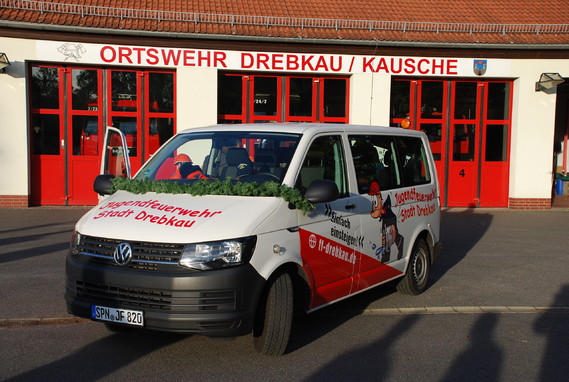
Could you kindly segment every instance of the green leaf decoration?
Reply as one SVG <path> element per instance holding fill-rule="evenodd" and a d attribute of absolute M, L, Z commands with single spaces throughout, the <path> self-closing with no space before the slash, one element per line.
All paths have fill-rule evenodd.
<path fill-rule="evenodd" d="M 146 179 L 138 180 L 119 177 L 112 178 L 113 187 L 112 193 L 121 190 L 136 194 L 144 194 L 150 192 L 170 194 L 189 194 L 194 196 L 215 195 L 250 196 L 273 197 L 280 197 L 301 211 L 305 214 L 315 208 L 304 196 L 299 190 L 283 185 L 271 181 L 262 183 L 242 182 L 227 180 L 222 181 L 218 180 L 197 180 L 191 183 L 183 183 L 168 181 L 158 181 Z"/>

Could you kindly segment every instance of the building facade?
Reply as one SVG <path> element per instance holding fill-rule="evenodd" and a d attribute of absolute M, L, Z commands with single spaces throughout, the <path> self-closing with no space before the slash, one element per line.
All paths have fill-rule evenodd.
<path fill-rule="evenodd" d="M 233 23 L 220 18 L 228 12 L 200 13 L 198 8 L 179 13 L 185 17 L 201 17 L 199 21 L 172 21 L 164 25 L 169 13 L 139 13 L 117 1 L 101 16 L 103 7 L 70 1 L 58 2 L 59 8 L 50 8 L 53 2 L 12 1 L 0 0 L 0 50 L 11 62 L 0 75 L 0 160 L 3 176 L 0 186 L 0 207 L 23 207 L 39 205 L 89 205 L 97 203 L 97 195 L 92 190 L 92 180 L 99 172 L 104 127 L 112 124 L 127 135 L 134 171 L 142 165 L 164 141 L 181 129 L 220 123 L 291 122 L 351 123 L 423 130 L 429 137 L 437 165 L 444 206 L 458 207 L 500 207 L 538 209 L 551 208 L 555 173 L 566 174 L 569 99 L 563 77 L 569 74 L 569 16 L 565 9 L 558 23 L 546 30 L 543 24 L 527 22 L 523 31 L 514 32 L 513 23 L 504 23 L 501 30 L 480 32 L 491 25 L 482 20 L 470 22 L 471 33 L 441 30 L 458 24 L 432 20 L 428 28 L 410 20 L 405 26 L 377 26 L 375 20 L 341 18 L 329 8 L 305 12 L 317 17 L 259 17 L 243 21 L 244 14 L 234 14 Z M 178 24 L 213 30 L 205 32 L 180 31 Z M 121 18 L 131 24 L 113 27 L 119 17 L 109 9 L 121 10 Z M 135 21 L 145 21 L 153 25 L 136 26 Z M 385 31 L 399 34 L 386 39 Z M 356 6 L 356 2 L 339 2 Z"/>

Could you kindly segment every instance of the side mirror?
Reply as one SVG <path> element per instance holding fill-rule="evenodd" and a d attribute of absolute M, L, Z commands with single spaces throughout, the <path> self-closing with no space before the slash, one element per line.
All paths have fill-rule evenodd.
<path fill-rule="evenodd" d="M 112 190 L 113 185 L 111 181 L 115 176 L 111 174 L 102 174 L 104 175 L 99 175 L 95 178 L 93 187 L 94 191 L 98 193 L 100 195 L 110 195 Z"/>
<path fill-rule="evenodd" d="M 305 196 L 307 200 L 314 204 L 315 203 L 330 202 L 338 199 L 339 195 L 339 191 L 336 183 L 330 180 L 322 179 L 318 179 L 311 182 L 306 191 Z"/>

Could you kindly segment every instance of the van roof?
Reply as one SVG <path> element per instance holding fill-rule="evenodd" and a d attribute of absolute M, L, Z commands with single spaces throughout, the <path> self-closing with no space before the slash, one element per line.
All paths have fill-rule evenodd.
<path fill-rule="evenodd" d="M 400 128 L 376 126 L 348 124 L 309 123 L 257 123 L 253 124 L 222 124 L 203 127 L 189 128 L 182 131 L 178 134 L 184 134 L 200 132 L 206 132 L 223 131 L 232 132 L 237 131 L 264 132 L 277 132 L 282 133 L 305 134 L 308 132 L 313 135 L 329 132 L 346 132 L 381 133 L 401 135 L 421 135 L 421 132 L 413 130 L 408 130 Z"/>

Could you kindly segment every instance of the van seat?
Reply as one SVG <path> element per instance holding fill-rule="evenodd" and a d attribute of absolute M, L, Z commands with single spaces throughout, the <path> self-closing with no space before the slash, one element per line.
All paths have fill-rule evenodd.
<path fill-rule="evenodd" d="M 252 173 L 253 167 L 248 154 L 247 150 L 244 148 L 237 148 L 229 148 L 226 156 L 227 166 L 222 169 L 220 176 L 221 179 L 225 179 L 229 178 L 234 179 L 243 176 L 249 175 Z"/>
<path fill-rule="evenodd" d="M 273 172 L 277 166 L 277 162 L 276 153 L 272 150 L 264 150 L 260 149 L 255 152 L 254 163 L 257 173 L 263 173 Z"/>

